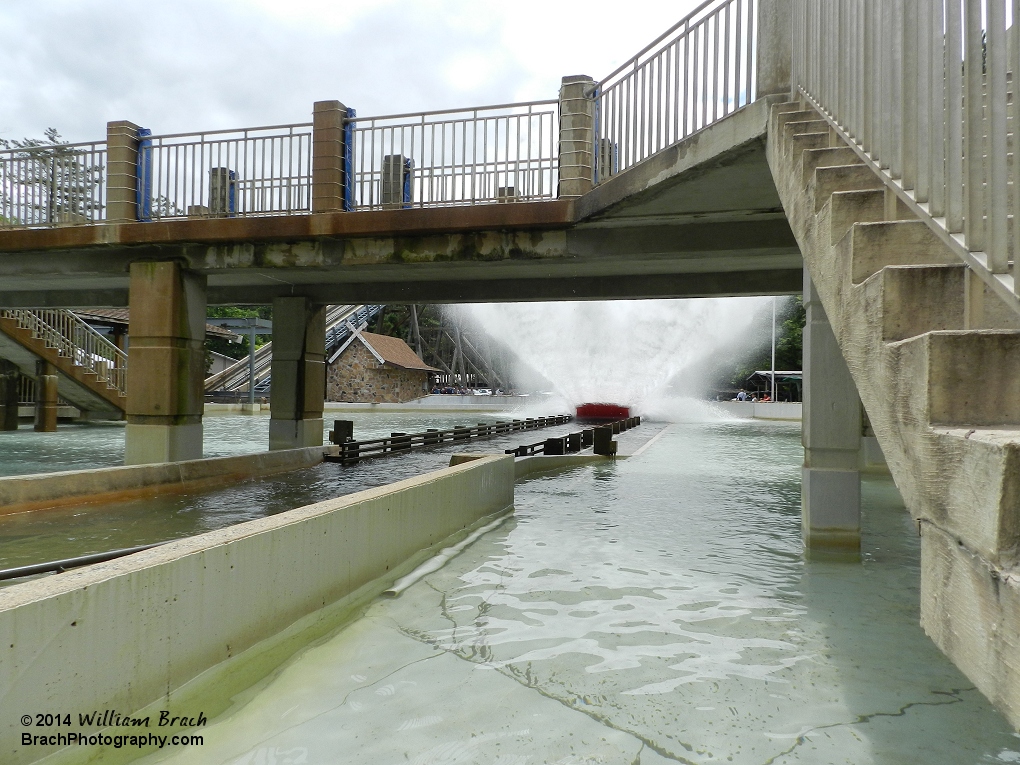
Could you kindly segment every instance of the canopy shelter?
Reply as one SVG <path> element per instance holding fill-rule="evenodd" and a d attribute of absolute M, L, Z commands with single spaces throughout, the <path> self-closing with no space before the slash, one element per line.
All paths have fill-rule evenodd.
<path fill-rule="evenodd" d="M 783 371 L 759 370 L 752 373 L 747 379 L 747 388 L 756 392 L 759 399 L 765 394 L 772 390 L 772 375 L 775 374 L 776 401 L 802 401 L 803 371 Z"/>

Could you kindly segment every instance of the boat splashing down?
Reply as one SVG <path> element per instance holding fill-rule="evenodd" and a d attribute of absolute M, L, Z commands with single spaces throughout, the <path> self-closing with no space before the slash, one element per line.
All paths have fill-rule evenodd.
<path fill-rule="evenodd" d="M 612 403 L 597 402 L 599 403 L 584 403 L 576 407 L 576 421 L 580 423 L 591 424 L 610 422 L 626 419 L 630 417 L 631 407 Z"/>

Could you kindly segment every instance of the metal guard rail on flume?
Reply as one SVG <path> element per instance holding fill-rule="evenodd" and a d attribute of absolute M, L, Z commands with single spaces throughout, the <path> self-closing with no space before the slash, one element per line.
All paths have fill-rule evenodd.
<path fill-rule="evenodd" d="M 519 458 L 538 455 L 551 456 L 561 456 L 579 452 L 592 446 L 596 455 L 611 456 L 616 454 L 617 445 L 612 436 L 626 431 L 641 424 L 641 417 L 635 416 L 611 422 L 602 423 L 564 436 L 549 438 L 537 443 L 522 445 L 514 449 L 508 449 L 504 452 Z"/>
<path fill-rule="evenodd" d="M 60 356 L 70 359 L 72 363 L 97 376 L 98 380 L 106 383 L 108 387 L 126 395 L 127 354 L 73 313 L 63 309 L 3 309 L 0 313 L 3 317 L 14 320 L 20 328 L 29 330 L 35 338 L 43 340 L 47 346 L 56 350 Z"/>
<path fill-rule="evenodd" d="M 445 444 L 495 436 L 512 432 L 532 430 L 569 423 L 574 418 L 570 415 L 559 415 L 548 417 L 517 419 L 467 427 L 457 427 L 445 430 L 430 429 L 425 432 L 412 434 L 395 433 L 388 437 L 360 441 L 354 440 L 344 441 L 338 444 L 337 453 L 324 455 L 324 461 L 345 464 L 353 464 L 365 459 L 405 452 L 414 448 L 431 447 Z"/>
<path fill-rule="evenodd" d="M 794 94 L 807 100 L 899 198 L 1006 303 L 1020 313 L 1020 285 L 1014 253 L 1020 242 L 1020 194 L 1015 193 L 1018 165 L 1012 148 L 1015 93 L 1010 103 L 1010 78 L 1020 73 L 1020 28 L 1017 3 L 1004 0 L 794 0 L 792 59 Z M 986 161 L 970 161 L 966 158 L 984 157 Z"/>
<path fill-rule="evenodd" d="M 163 545 L 168 542 L 160 542 L 151 544 L 113 550 L 41 563 L 0 570 L 0 581 L 29 577 L 45 573 L 60 573 L 69 569 L 108 561 Z"/>

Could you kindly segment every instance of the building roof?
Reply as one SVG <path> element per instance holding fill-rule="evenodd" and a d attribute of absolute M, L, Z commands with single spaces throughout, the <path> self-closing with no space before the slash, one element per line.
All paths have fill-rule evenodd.
<path fill-rule="evenodd" d="M 414 350 L 402 340 L 398 338 L 362 331 L 359 335 L 363 342 L 381 358 L 383 363 L 405 369 L 428 372 L 440 372 L 440 370 L 427 365 L 418 357 Z"/>
<path fill-rule="evenodd" d="M 129 308 L 108 308 L 96 309 L 90 308 L 88 309 L 76 309 L 71 311 L 85 322 L 111 326 L 120 326 L 127 328 L 129 321 Z M 206 323 L 206 334 L 227 339 L 233 342 L 239 342 L 242 336 L 227 329 Z"/>

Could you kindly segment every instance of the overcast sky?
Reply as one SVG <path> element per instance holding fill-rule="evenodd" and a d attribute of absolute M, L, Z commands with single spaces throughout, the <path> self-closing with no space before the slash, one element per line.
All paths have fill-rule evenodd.
<path fill-rule="evenodd" d="M 0 138 L 40 137 L 46 127 L 55 127 L 68 141 L 103 139 L 107 120 L 126 119 L 161 133 L 310 121 L 313 101 L 339 99 L 363 116 L 556 97 L 561 75 L 588 74 L 599 80 L 695 7 L 695 0 L 645 0 L 566 2 L 559 0 L 517 0 L 510 2 L 451 0 L 183 0 L 121 2 L 117 0 L 0 0 Z"/>

